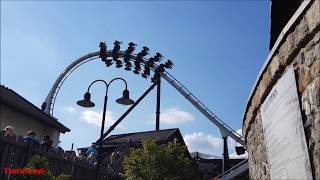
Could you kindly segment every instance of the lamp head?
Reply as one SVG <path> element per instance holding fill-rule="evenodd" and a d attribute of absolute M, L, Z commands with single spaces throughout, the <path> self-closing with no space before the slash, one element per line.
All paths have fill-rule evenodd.
<path fill-rule="evenodd" d="M 126 105 L 130 105 L 134 103 L 135 102 L 131 99 L 130 99 L 129 95 L 129 91 L 128 90 L 124 90 L 123 93 L 123 97 L 120 98 L 115 101 L 119 104 Z"/>
<path fill-rule="evenodd" d="M 91 98 L 91 94 L 88 92 L 87 91 L 84 95 L 84 99 L 82 100 L 77 101 L 77 103 L 79 106 L 86 107 L 93 107 L 96 105 L 89 99 Z"/>

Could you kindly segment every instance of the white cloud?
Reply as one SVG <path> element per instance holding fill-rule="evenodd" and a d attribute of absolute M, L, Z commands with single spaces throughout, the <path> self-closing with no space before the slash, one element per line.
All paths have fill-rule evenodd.
<path fill-rule="evenodd" d="M 248 154 L 246 150 L 245 153 L 246 154 L 238 155 L 237 156 L 236 152 L 229 155 L 229 158 L 233 159 L 246 158 L 247 159 L 248 158 Z"/>
<path fill-rule="evenodd" d="M 68 105 L 68 106 L 63 107 L 63 110 L 67 112 L 71 112 L 69 113 L 75 112 L 75 108 L 71 107 L 73 106 Z"/>
<path fill-rule="evenodd" d="M 222 137 L 220 137 L 214 136 L 210 134 L 206 134 L 202 132 L 195 132 L 193 133 L 184 135 L 184 140 L 188 148 L 189 152 L 199 152 L 207 154 L 214 155 L 220 157 L 222 157 L 223 151 L 223 141 Z M 248 156 L 247 152 L 244 153 L 246 154 L 241 155 L 237 155 L 235 151 L 235 145 L 240 146 L 240 144 L 236 142 L 232 139 L 229 136 L 228 141 L 228 145 L 229 157 L 232 158 L 247 158 Z M 236 133 L 242 134 L 242 129 L 238 129 Z"/>
<path fill-rule="evenodd" d="M 101 127 L 102 119 L 102 112 L 97 112 L 93 110 L 84 110 L 80 115 L 80 119 L 81 119 L 88 123 L 96 126 Z M 108 111 L 106 111 L 106 115 L 105 124 L 106 127 L 111 126 L 115 121 L 112 112 Z"/>
<path fill-rule="evenodd" d="M 202 132 L 193 132 L 195 133 L 187 134 L 184 136 L 184 140 L 188 148 L 189 152 L 193 152 L 197 151 L 203 153 L 216 155 L 220 156 L 222 153 L 223 140 L 219 137 L 215 137 L 209 134 L 206 134 Z"/>
<path fill-rule="evenodd" d="M 186 111 L 184 111 L 180 109 L 177 107 L 173 107 L 165 110 L 160 114 L 161 118 L 161 123 L 167 124 L 170 125 L 176 124 L 180 124 L 188 122 L 194 121 L 194 118 L 192 114 Z"/>

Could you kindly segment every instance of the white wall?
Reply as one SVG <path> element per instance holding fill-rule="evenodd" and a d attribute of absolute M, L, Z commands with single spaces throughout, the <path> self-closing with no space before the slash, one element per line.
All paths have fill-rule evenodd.
<path fill-rule="evenodd" d="M 1 104 L 0 107 L 0 125 L 1 129 L 3 129 L 7 126 L 11 126 L 15 128 L 14 132 L 18 135 L 25 135 L 29 131 L 34 131 L 36 134 L 36 139 L 40 141 L 41 141 L 43 135 L 50 135 L 50 136 L 53 141 L 53 147 L 55 147 L 58 145 L 60 133 L 57 129 L 53 128 L 53 127 L 41 122 L 30 116 L 15 109 L 10 107 L 3 104 Z"/>

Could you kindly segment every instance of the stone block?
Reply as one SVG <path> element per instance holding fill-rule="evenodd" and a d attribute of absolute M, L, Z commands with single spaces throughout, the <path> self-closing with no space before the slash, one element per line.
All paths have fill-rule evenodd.
<path fill-rule="evenodd" d="M 304 51 L 304 49 L 301 49 L 301 50 L 296 57 L 295 60 L 298 64 L 303 64 L 305 60 Z"/>
<path fill-rule="evenodd" d="M 312 3 L 312 4 L 308 10 L 307 11 L 305 15 L 305 17 L 308 27 L 311 30 L 309 31 L 313 31 L 318 25 L 319 27 L 320 21 L 320 4 L 319 0 L 314 0 Z"/>
<path fill-rule="evenodd" d="M 308 104 L 316 107 L 314 108 L 320 110 L 320 77 L 316 77 L 312 83 L 310 83 L 310 84 L 305 91 L 302 96 L 302 102 L 308 103 Z M 303 104 L 302 108 L 303 106 L 307 104 Z"/>
<path fill-rule="evenodd" d="M 298 80 L 297 81 L 298 90 L 301 94 L 303 92 L 312 80 L 312 78 L 309 68 L 308 68 L 305 66 L 300 66 L 297 70 L 296 72 Z"/>
<path fill-rule="evenodd" d="M 315 44 L 317 45 L 311 46 L 313 47 L 304 53 L 304 62 L 305 60 L 304 64 L 307 64 L 305 65 L 310 66 L 315 60 L 320 58 L 320 44 Z"/>
<path fill-rule="evenodd" d="M 312 66 L 311 67 L 311 68 L 310 72 L 312 77 L 319 77 L 320 75 L 320 60 L 315 60 L 317 61 L 314 61 Z"/>
<path fill-rule="evenodd" d="M 254 107 L 250 106 L 246 114 L 246 117 L 247 121 L 251 121 L 253 112 L 253 108 Z"/>
<path fill-rule="evenodd" d="M 283 44 L 280 45 L 278 52 L 279 59 L 281 64 L 285 66 L 291 63 L 291 59 L 289 59 L 293 51 L 296 47 L 293 36 L 293 33 L 291 33 L 287 35 L 287 36 L 284 40 Z"/>
<path fill-rule="evenodd" d="M 315 60 L 320 60 L 320 42 L 318 42 L 315 46 L 313 50 L 313 55 L 315 58 Z"/>
<path fill-rule="evenodd" d="M 303 41 L 308 33 L 309 33 L 309 29 L 306 21 L 305 18 L 301 18 L 300 23 L 299 21 L 293 33 L 295 35 L 293 35 L 295 43 L 296 46 L 300 46 L 300 45 Z"/>
<path fill-rule="evenodd" d="M 262 128 L 262 124 L 261 119 L 260 112 L 258 111 L 254 121 L 255 122 L 251 124 L 250 131 L 248 132 L 247 143 L 249 158 L 249 173 L 250 179 L 270 179 L 269 174 L 268 162 L 267 157 L 264 139 L 264 135 L 261 130 Z"/>
<path fill-rule="evenodd" d="M 303 91 L 301 103 L 302 109 L 305 115 L 307 120 L 306 121 L 305 130 L 309 146 L 309 150 L 311 159 L 311 166 L 313 169 L 315 176 L 316 177 L 320 177 L 320 168 L 320 132 L 320 97 L 320 77 L 316 77 L 308 86 L 304 92 Z"/>
<path fill-rule="evenodd" d="M 277 73 L 279 69 L 280 70 L 283 67 L 280 62 L 279 57 L 278 55 L 275 55 L 272 59 L 269 65 L 268 66 L 271 77 L 274 78 L 276 75 L 277 77 Z"/>
<path fill-rule="evenodd" d="M 314 43 L 319 43 L 320 41 L 320 31 L 318 31 L 315 35 L 313 39 Z"/>
<path fill-rule="evenodd" d="M 314 162 L 314 174 L 316 179 L 319 180 L 320 178 L 320 144 L 319 144 L 317 145 L 316 145 L 313 151 L 313 154 L 312 154 Z"/>
<path fill-rule="evenodd" d="M 261 101 L 261 96 L 256 92 L 255 92 L 252 99 L 251 103 L 251 107 L 253 107 L 252 110 L 252 114 L 254 111 L 253 110 L 259 106 Z"/>
<path fill-rule="evenodd" d="M 319 129 L 320 131 L 319 123 L 314 123 L 312 128 L 310 128 L 311 130 L 311 135 L 310 139 L 312 138 L 315 143 L 315 145 L 320 145 L 320 135 L 319 131 L 320 133 Z"/>
<path fill-rule="evenodd" d="M 307 51 L 314 48 L 314 46 L 318 46 L 316 45 L 320 43 L 320 31 L 316 32 L 318 33 L 312 34 L 310 35 L 313 36 L 309 41 L 305 48 Z M 320 52 L 320 51 L 319 47 L 316 47 L 318 52 Z"/>
<path fill-rule="evenodd" d="M 258 97 L 261 99 L 261 91 L 263 90 L 260 85 L 260 82 L 256 87 L 255 92 L 254 92 L 257 96 Z M 260 103 L 260 102 L 259 101 L 259 103 Z"/>
<path fill-rule="evenodd" d="M 265 98 L 264 97 L 266 94 L 266 90 L 268 90 L 269 89 L 272 78 L 271 74 L 269 69 L 267 68 L 265 72 L 263 73 L 262 78 L 260 82 L 259 86 L 261 86 L 261 98 Z"/>

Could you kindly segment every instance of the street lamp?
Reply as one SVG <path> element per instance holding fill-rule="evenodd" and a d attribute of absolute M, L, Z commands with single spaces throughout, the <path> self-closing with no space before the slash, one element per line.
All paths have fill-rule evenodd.
<path fill-rule="evenodd" d="M 107 94 L 108 94 L 109 85 L 116 80 L 122 80 L 125 84 L 125 90 L 123 91 L 123 95 L 122 97 L 117 99 L 116 102 L 123 105 L 130 105 L 134 103 L 134 101 L 130 99 L 129 95 L 129 91 L 127 89 L 127 82 L 122 78 L 113 78 L 108 84 L 106 81 L 102 80 L 96 80 L 91 83 L 88 88 L 86 93 L 84 95 L 84 99 L 82 100 L 77 101 L 77 104 L 80 106 L 88 108 L 96 106 L 94 105 L 96 104 L 91 101 L 91 95 L 89 91 L 92 85 L 97 82 L 102 82 L 106 85 L 106 89 L 104 102 L 103 113 L 101 129 L 99 145 L 98 156 L 98 161 L 97 170 L 99 170 L 99 167 L 101 162 L 102 142 L 104 141 L 102 141 L 104 130 L 105 119 L 107 103 L 108 98 Z"/>

